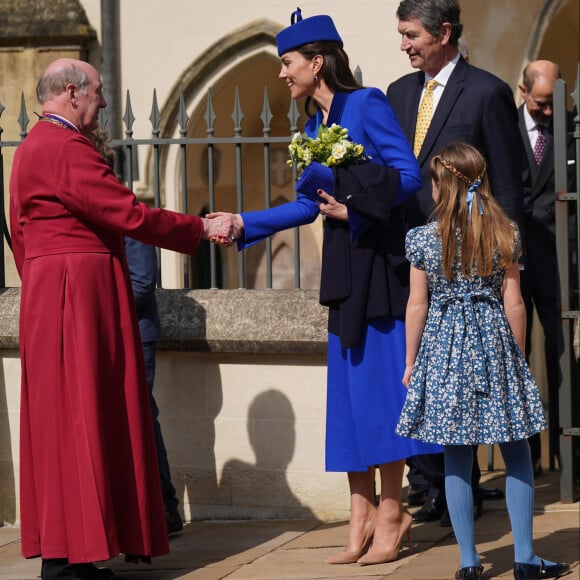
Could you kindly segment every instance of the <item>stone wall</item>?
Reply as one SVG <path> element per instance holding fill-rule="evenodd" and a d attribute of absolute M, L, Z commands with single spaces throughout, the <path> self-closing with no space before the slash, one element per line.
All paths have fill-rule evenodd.
<path fill-rule="evenodd" d="M 324 458 L 326 357 L 326 310 L 318 304 L 318 293 L 313 291 L 210 291 L 157 290 L 164 331 L 158 354 L 155 393 L 177 493 L 186 519 L 224 518 L 273 518 L 316 517 L 323 519 L 348 517 L 348 489 L 345 474 L 324 473 Z M 0 290 L 0 436 L 0 524 L 18 524 L 18 447 L 20 365 L 18 349 L 19 288 Z"/>

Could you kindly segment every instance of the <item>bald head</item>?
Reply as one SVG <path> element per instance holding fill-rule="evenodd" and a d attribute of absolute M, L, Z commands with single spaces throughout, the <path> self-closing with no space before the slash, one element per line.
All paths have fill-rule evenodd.
<path fill-rule="evenodd" d="M 557 64 L 548 60 L 538 60 L 532 62 L 524 69 L 522 82 L 519 86 L 520 91 L 526 107 L 530 115 L 537 123 L 548 124 L 551 120 L 553 112 L 553 90 L 554 82 L 560 78 L 560 70 Z"/>
<path fill-rule="evenodd" d="M 36 91 L 39 102 L 42 104 L 47 100 L 60 95 L 65 92 L 67 85 L 73 83 L 79 91 L 86 91 L 88 82 L 88 76 L 87 72 L 88 68 L 95 70 L 92 66 L 85 62 L 69 58 L 62 58 L 54 61 L 47 67 L 37 85 Z"/>
<path fill-rule="evenodd" d="M 36 89 L 38 100 L 43 106 L 43 112 L 56 114 L 65 118 L 71 122 L 85 134 L 97 128 L 98 124 L 97 119 L 100 108 L 104 108 L 106 104 L 102 94 L 102 82 L 98 71 L 90 64 L 80 60 L 69 58 L 60 58 L 49 64 L 38 83 Z"/>
<path fill-rule="evenodd" d="M 524 70 L 523 75 L 523 83 L 527 90 L 531 90 L 535 82 L 542 79 L 545 82 L 549 82 L 553 84 L 556 80 L 560 78 L 560 70 L 557 64 L 548 60 L 537 60 L 529 63 Z"/>

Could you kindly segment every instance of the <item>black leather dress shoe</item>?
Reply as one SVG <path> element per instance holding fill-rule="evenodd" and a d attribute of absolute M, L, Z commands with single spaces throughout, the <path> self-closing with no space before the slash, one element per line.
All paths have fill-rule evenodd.
<path fill-rule="evenodd" d="M 179 513 L 177 510 L 175 510 L 165 514 L 166 524 L 168 535 L 171 535 L 180 531 L 183 529 L 183 523 Z"/>
<path fill-rule="evenodd" d="M 99 568 L 94 564 L 90 563 L 76 564 L 69 564 L 67 559 L 42 559 L 42 565 L 41 576 L 42 580 L 110 580 L 116 578 L 114 571 L 108 568 Z"/>
<path fill-rule="evenodd" d="M 569 572 L 570 568 L 569 564 L 563 563 L 546 564 L 541 560 L 540 565 L 517 563 L 514 564 L 514 576 L 515 580 L 531 580 L 549 578 L 557 578 Z"/>
<path fill-rule="evenodd" d="M 421 506 L 427 501 L 428 497 L 428 489 L 417 487 L 409 486 L 407 497 L 407 504 L 410 506 Z"/>
<path fill-rule="evenodd" d="M 68 565 L 73 572 L 73 578 L 78 578 L 82 580 L 111 580 L 116 578 L 114 571 L 109 568 L 99 567 L 91 563 L 85 564 L 74 564 Z"/>
<path fill-rule="evenodd" d="M 481 500 L 485 501 L 496 500 L 500 500 L 505 498 L 504 492 L 499 489 L 480 486 L 479 489 L 479 495 Z"/>
<path fill-rule="evenodd" d="M 465 580 L 478 580 L 482 579 L 483 570 L 483 566 L 474 566 L 470 567 L 465 567 L 458 570 L 455 575 L 455 579 L 458 580 L 464 579 Z"/>
<path fill-rule="evenodd" d="M 438 501 L 434 498 L 429 498 L 421 508 L 413 514 L 412 518 L 414 522 L 429 522 L 438 520 L 442 517 L 444 509 Z"/>

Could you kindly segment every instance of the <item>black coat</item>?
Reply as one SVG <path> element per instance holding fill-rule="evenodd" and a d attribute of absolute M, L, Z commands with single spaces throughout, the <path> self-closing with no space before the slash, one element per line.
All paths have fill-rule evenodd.
<path fill-rule="evenodd" d="M 360 344 L 366 324 L 371 319 L 384 316 L 399 317 L 404 316 L 409 290 L 409 264 L 405 258 L 404 247 L 405 232 L 403 220 L 397 215 L 397 207 L 393 207 L 400 180 L 398 171 L 372 162 L 358 165 L 334 167 L 334 196 L 338 201 L 347 205 L 349 212 L 355 211 L 367 221 L 368 227 L 364 235 L 352 241 L 349 222 L 327 218 L 324 225 L 324 233 L 320 298 L 321 304 L 329 307 L 329 332 L 340 336 L 342 346 L 346 348 L 356 347 Z"/>

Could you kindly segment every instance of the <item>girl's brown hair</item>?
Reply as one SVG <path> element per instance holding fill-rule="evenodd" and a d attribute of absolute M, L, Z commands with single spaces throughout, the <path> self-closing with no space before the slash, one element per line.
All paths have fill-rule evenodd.
<path fill-rule="evenodd" d="M 438 155 L 432 158 L 430 166 L 431 176 L 439 192 L 434 212 L 442 245 L 443 273 L 447 279 L 452 279 L 453 265 L 459 252 L 456 235 L 460 234 L 461 273 L 465 276 L 486 276 L 492 273 L 495 256 L 499 257 L 499 267 L 506 268 L 515 261 L 515 228 L 491 193 L 485 159 L 474 147 L 465 143 L 452 143 L 443 148 Z M 468 205 L 468 191 L 473 200 Z"/>

